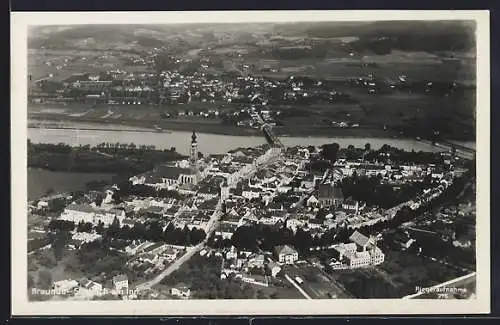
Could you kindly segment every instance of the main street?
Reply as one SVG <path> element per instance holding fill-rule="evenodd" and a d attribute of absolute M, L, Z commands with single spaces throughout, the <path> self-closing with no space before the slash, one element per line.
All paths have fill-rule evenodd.
<path fill-rule="evenodd" d="M 222 203 L 220 199 L 215 210 L 212 215 L 205 229 L 207 234 L 204 240 L 196 246 L 188 248 L 186 253 L 178 259 L 176 260 L 158 275 L 153 279 L 137 286 L 136 289 L 141 291 L 149 289 L 154 286 L 158 284 L 166 277 L 178 269 L 193 256 L 200 251 L 201 251 L 216 228 L 218 221 L 222 215 Z"/>

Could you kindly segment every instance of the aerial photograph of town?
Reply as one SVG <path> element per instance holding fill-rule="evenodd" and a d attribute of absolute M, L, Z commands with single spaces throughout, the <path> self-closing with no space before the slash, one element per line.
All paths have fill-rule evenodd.
<path fill-rule="evenodd" d="M 476 299 L 476 22 L 451 19 L 447 21 L 390 21 L 140 24 L 30 26 L 28 31 L 27 86 L 27 176 L 28 184 L 27 289 L 28 301 L 126 300 L 265 299 Z"/>

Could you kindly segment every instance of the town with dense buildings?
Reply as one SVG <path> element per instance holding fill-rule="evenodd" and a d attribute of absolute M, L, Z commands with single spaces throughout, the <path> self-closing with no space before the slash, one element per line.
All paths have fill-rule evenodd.
<path fill-rule="evenodd" d="M 119 184 L 109 184 L 100 190 L 72 195 L 57 195 L 30 202 L 29 215 L 45 219 L 30 227 L 29 254 L 31 295 L 32 299 L 44 299 L 43 292 L 63 292 L 66 299 L 89 299 L 222 298 L 235 294 L 222 289 L 207 293 L 209 283 L 201 284 L 195 275 L 183 270 L 192 263 L 207 263 L 218 286 L 240 286 L 241 295 L 279 297 L 312 298 L 357 297 L 358 293 L 341 280 L 351 274 L 373 272 L 380 277 L 373 280 L 390 282 L 377 289 L 381 295 L 405 295 L 406 282 L 398 286 L 386 277 L 398 276 L 383 268 L 388 263 L 397 263 L 393 251 L 418 257 L 434 253 L 423 235 L 435 234 L 440 242 L 451 250 L 472 250 L 474 239 L 470 216 L 475 214 L 474 200 L 455 203 L 468 206 L 466 210 L 444 204 L 459 197 L 472 185 L 473 167 L 469 160 L 459 157 L 455 151 L 432 153 L 411 153 L 386 146 L 374 151 L 368 143 L 364 148 L 340 148 L 336 143 L 319 147 L 284 147 L 278 142 L 252 148 L 240 148 L 221 155 L 202 156 L 199 152 L 197 134 L 193 131 L 187 159 L 160 164 Z M 36 265 L 58 268 L 60 272 L 50 272 L 50 279 L 43 278 L 49 273 L 37 270 Z M 465 218 L 456 232 L 436 225 L 454 224 Z M 467 266 L 452 266 L 453 273 L 466 272 Z M 441 263 L 456 263 L 444 260 L 457 254 L 444 253 Z M 421 280 L 433 283 L 438 279 L 428 278 Z M 319 276 L 324 283 L 315 284 Z"/>

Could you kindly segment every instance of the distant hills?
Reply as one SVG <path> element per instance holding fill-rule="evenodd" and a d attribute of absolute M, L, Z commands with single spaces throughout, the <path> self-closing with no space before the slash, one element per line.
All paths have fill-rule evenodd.
<path fill-rule="evenodd" d="M 65 26 L 43 26 L 29 31 L 28 48 L 35 49 L 43 47 L 57 49 L 119 49 L 126 45 L 141 50 L 173 44 L 180 41 L 185 49 L 208 46 L 222 40 L 226 43 L 248 45 L 255 44 L 272 36 L 280 35 L 285 37 L 307 39 L 321 39 L 328 43 L 335 38 L 352 37 L 353 41 L 349 42 L 345 49 L 361 53 L 388 54 L 395 50 L 411 52 L 475 52 L 475 25 L 473 21 L 384 21 L 364 22 L 318 22 L 250 24 L 187 24 L 165 25 L 87 25 Z M 276 46 L 283 46 L 282 42 Z"/>
<path fill-rule="evenodd" d="M 360 39 L 353 45 L 358 48 L 368 47 L 376 52 L 390 52 L 390 49 L 408 51 L 472 51 L 475 47 L 475 21 L 377 21 L 375 22 L 342 22 L 297 24 L 283 24 L 278 27 L 280 32 L 287 35 L 291 31 L 296 34 L 302 32 L 310 37 L 325 38 L 355 36 Z"/>

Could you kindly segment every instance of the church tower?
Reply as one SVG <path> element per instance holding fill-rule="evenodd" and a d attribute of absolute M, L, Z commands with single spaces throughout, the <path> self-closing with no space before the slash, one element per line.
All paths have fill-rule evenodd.
<path fill-rule="evenodd" d="M 191 138 L 192 139 L 191 144 L 189 159 L 189 160 L 191 167 L 192 168 L 197 169 L 198 159 L 198 149 L 197 138 L 195 132 L 193 131 Z"/>
<path fill-rule="evenodd" d="M 221 184 L 220 189 L 220 196 L 222 201 L 224 201 L 228 199 L 230 195 L 230 192 L 229 187 L 227 181 L 227 179 L 224 179 L 224 182 Z"/>

